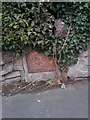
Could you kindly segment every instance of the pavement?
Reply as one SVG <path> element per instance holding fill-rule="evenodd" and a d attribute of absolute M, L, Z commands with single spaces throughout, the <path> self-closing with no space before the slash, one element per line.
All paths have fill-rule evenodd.
<path fill-rule="evenodd" d="M 88 118 L 88 83 L 87 81 L 83 81 L 83 82 L 76 83 L 72 85 L 71 84 L 66 87 L 66 89 L 56 88 L 39 93 L 29 94 L 19 94 L 12 96 L 8 97 L 4 96 L 2 98 L 2 117 L 5 118 Z"/>

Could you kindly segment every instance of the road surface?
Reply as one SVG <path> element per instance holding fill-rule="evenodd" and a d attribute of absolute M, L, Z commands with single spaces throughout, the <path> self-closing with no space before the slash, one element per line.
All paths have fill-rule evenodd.
<path fill-rule="evenodd" d="M 68 85 L 66 88 L 66 89 L 57 88 L 50 90 L 45 91 L 40 93 L 28 94 L 19 94 L 12 96 L 8 97 L 4 96 L 2 99 L 2 117 L 5 118 L 88 118 L 88 83 L 89 82 L 86 81 L 82 82 L 76 83 L 72 85 Z"/>

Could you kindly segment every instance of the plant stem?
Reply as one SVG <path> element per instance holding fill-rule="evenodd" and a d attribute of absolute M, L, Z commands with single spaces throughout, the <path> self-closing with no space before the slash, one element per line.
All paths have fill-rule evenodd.
<path fill-rule="evenodd" d="M 63 49 L 66 44 L 68 38 L 71 28 L 72 24 L 71 23 L 68 29 L 68 32 L 67 33 L 66 38 L 62 47 L 60 51 L 59 59 L 58 62 L 58 66 L 59 66 L 61 59 L 61 54 Z"/>

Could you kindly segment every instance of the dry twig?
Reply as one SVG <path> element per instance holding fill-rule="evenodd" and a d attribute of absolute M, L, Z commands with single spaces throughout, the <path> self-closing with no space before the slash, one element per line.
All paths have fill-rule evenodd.
<path fill-rule="evenodd" d="M 66 37 L 66 38 L 62 47 L 60 51 L 59 59 L 58 62 L 58 66 L 60 64 L 61 56 L 62 51 L 64 47 L 65 46 L 70 32 L 72 24 L 71 23 L 68 29 L 68 31 Z"/>
<path fill-rule="evenodd" d="M 57 45 L 53 44 L 53 58 L 55 63 L 55 67 L 56 71 L 57 79 L 58 84 L 61 84 L 60 79 L 61 79 L 60 76 L 61 78 L 61 73 L 58 67 L 57 62 L 57 53 L 56 46 Z"/>
<path fill-rule="evenodd" d="M 71 25 L 72 25 L 71 23 L 69 29 L 68 27 L 68 31 L 66 37 L 66 38 L 62 47 L 60 51 L 59 60 L 57 62 L 57 55 L 56 44 L 53 44 L 53 57 L 55 64 L 56 71 L 57 77 L 58 82 L 57 80 L 58 84 L 61 84 L 60 80 L 61 82 L 62 80 L 62 74 L 60 70 L 59 71 L 59 66 L 61 58 L 61 54 L 63 49 L 66 44 L 68 37 L 71 29 Z"/>

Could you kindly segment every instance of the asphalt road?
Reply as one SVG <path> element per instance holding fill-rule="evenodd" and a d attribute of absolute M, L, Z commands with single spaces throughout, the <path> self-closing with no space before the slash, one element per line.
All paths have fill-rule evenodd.
<path fill-rule="evenodd" d="M 73 85 L 69 85 L 65 88 L 67 89 L 61 89 L 59 88 L 46 91 L 40 93 L 30 94 L 18 94 L 14 96 L 8 97 L 4 96 L 2 99 L 2 114 L 3 118 L 88 118 L 88 82 L 87 81 L 83 82 L 77 83 Z"/>

